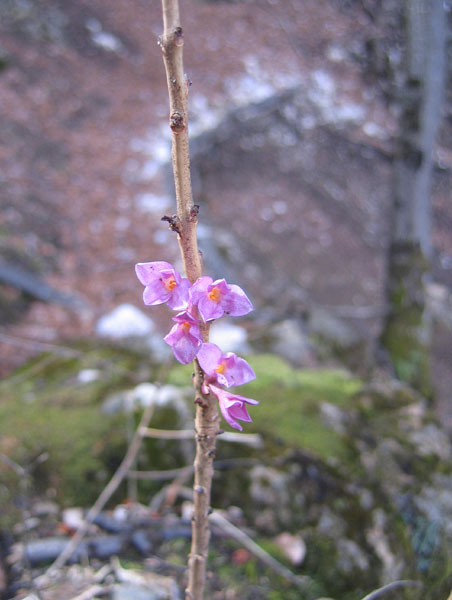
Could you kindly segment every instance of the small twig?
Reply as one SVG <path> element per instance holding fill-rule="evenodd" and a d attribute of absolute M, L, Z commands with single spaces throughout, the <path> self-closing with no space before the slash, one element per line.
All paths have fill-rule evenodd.
<path fill-rule="evenodd" d="M 171 484 L 168 484 L 160 489 L 152 498 L 149 504 L 149 509 L 151 514 L 160 512 L 161 506 L 165 503 Z"/>
<path fill-rule="evenodd" d="M 159 481 L 169 479 L 173 479 L 181 477 L 186 478 L 193 473 L 194 468 L 192 464 L 184 467 L 166 470 L 139 471 L 133 470 L 128 473 L 129 477 L 138 480 L 148 480 Z M 218 469 L 224 469 L 245 466 L 253 466 L 257 464 L 261 464 L 260 460 L 249 458 L 232 458 L 218 461 L 214 461 L 214 467 Z"/>
<path fill-rule="evenodd" d="M 291 571 L 270 555 L 264 550 L 246 534 L 240 529 L 235 526 L 217 511 L 213 511 L 209 516 L 209 520 L 228 535 L 233 538 L 245 547 L 255 556 L 270 568 L 280 575 L 293 583 L 298 587 L 304 590 L 313 583 L 312 578 L 305 576 L 297 576 Z M 193 500 L 193 491 L 186 487 L 181 487 L 179 491 L 179 495 L 188 500 Z"/>
<path fill-rule="evenodd" d="M 107 565 L 104 565 L 95 573 L 93 577 L 93 581 L 96 583 L 101 583 L 106 577 L 106 576 L 110 574 L 112 570 L 112 566 L 109 564 L 105 564 Z"/>
<path fill-rule="evenodd" d="M 28 475 L 28 471 L 20 465 L 14 461 L 6 455 L 2 453 L 0 453 L 0 460 L 1 460 L 8 466 L 20 477 L 25 477 Z"/>
<path fill-rule="evenodd" d="M 0 382 L 0 388 L 8 388 L 21 382 L 33 376 L 53 362 L 57 358 L 53 355 L 45 355 L 35 363 L 25 370 L 18 373 L 17 374 L 7 378 Z"/>
<path fill-rule="evenodd" d="M 2 333 L 0 333 L 0 340 L 15 346 L 27 347 L 41 351 L 49 351 L 57 354 L 61 356 L 74 357 L 78 357 L 82 355 L 82 353 L 69 347 L 23 338 Z"/>
<path fill-rule="evenodd" d="M 361 599 L 364 600 L 375 600 L 380 597 L 386 593 L 399 588 L 406 587 L 423 587 L 422 583 L 418 581 L 412 580 L 399 580 L 393 582 L 373 591 Z"/>
<path fill-rule="evenodd" d="M 148 480 L 159 481 L 163 480 L 172 479 L 182 476 L 187 476 L 193 473 L 194 467 L 191 465 L 185 467 L 173 469 L 165 470 L 143 471 L 129 471 L 129 477 L 138 480 Z"/>
<path fill-rule="evenodd" d="M 147 437 L 161 439 L 173 439 L 177 440 L 186 439 L 191 439 L 195 438 L 195 432 L 192 430 L 165 430 L 150 428 L 146 428 L 143 432 L 143 437 Z M 261 448 L 263 443 L 262 438 L 259 434 L 249 434 L 230 432 L 225 432 L 219 437 L 219 441 L 224 441 L 247 444 L 256 448 Z"/>
<path fill-rule="evenodd" d="M 130 476 L 130 470 L 127 476 L 127 493 L 129 501 L 133 503 L 137 503 L 138 495 L 137 482 L 136 478 Z M 133 438 L 134 432 L 134 416 L 132 412 L 127 412 L 126 417 L 126 430 L 128 447 L 130 445 Z M 137 458 L 136 456 L 130 468 L 135 470 L 137 467 Z"/>
<path fill-rule="evenodd" d="M 179 221 L 177 215 L 168 216 L 166 215 L 161 218 L 161 221 L 166 222 L 168 222 L 169 228 L 170 230 L 179 234 L 181 233 L 179 225 Z"/>
<path fill-rule="evenodd" d="M 146 437 L 160 439 L 172 439 L 176 440 L 187 439 L 192 439 L 196 436 L 193 430 L 166 430 L 151 428 L 144 428 L 142 432 L 143 437 Z"/>
<path fill-rule="evenodd" d="M 289 569 L 283 565 L 269 554 L 240 529 L 234 525 L 218 512 L 214 511 L 209 518 L 211 522 L 237 541 L 250 551 L 255 556 L 279 575 L 286 579 L 301 589 L 306 590 L 306 587 L 312 584 L 311 578 L 304 576 L 297 576 Z"/>
<path fill-rule="evenodd" d="M 152 416 L 154 408 L 154 404 L 149 404 L 145 410 L 138 428 L 123 460 L 111 479 L 87 514 L 85 519 L 76 532 L 67 546 L 42 577 L 38 579 L 43 586 L 52 574 L 64 565 L 77 547 L 92 522 L 103 508 L 126 475 L 134 461 L 142 442 L 142 437 L 141 432 L 148 424 Z"/>

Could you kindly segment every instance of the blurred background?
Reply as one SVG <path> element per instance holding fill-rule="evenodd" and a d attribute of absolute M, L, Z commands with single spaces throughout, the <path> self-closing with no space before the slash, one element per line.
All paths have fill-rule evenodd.
<path fill-rule="evenodd" d="M 200 207 L 198 233 L 207 273 L 243 286 L 256 306 L 251 316 L 214 326 L 212 339 L 224 349 L 248 354 L 259 378 L 245 393 L 261 401 L 247 430 L 268 436 L 262 465 L 254 467 L 244 511 L 262 537 L 273 540 L 283 532 L 302 540 L 306 554 L 291 566 L 315 578 L 318 594 L 344 600 L 398 577 L 424 578 L 423 598 L 445 598 L 450 590 L 450 523 L 452 500 L 452 401 L 452 265 L 451 146 L 452 124 L 450 3 L 385 0 L 181 0 L 181 14 L 185 40 L 184 59 L 189 87 L 189 118 L 194 196 Z M 93 426 L 93 410 L 112 406 L 111 397 L 148 381 L 177 387 L 189 384 L 189 370 L 174 369 L 171 352 L 162 339 L 171 324 L 166 307 L 145 308 L 133 264 L 161 259 L 181 267 L 176 237 L 160 218 L 175 213 L 168 120 L 168 96 L 158 37 L 162 32 L 161 4 L 142 0 L 0 0 L 0 371 L 3 381 L 1 452 L 34 474 L 27 499 L 49 497 L 59 506 L 90 504 L 127 447 L 126 426 L 115 413 Z M 301 598 L 290 586 L 278 597 L 279 583 L 267 580 L 253 560 L 236 558 L 236 567 L 244 579 L 236 595 L 221 595 L 229 584 L 212 582 L 212 598 Z M 8 532 L 20 517 L 16 476 L 3 464 L 2 503 L 14 507 L 3 525 Z M 241 504 L 238 489 L 231 484 L 229 497 L 215 497 L 216 505 Z M 159 467 L 183 466 L 185 455 L 180 449 Z M 333 553 L 349 557 L 335 571 L 323 561 Z M 290 486 L 304 490 L 294 504 Z M 252 512 L 248 500 L 258 507 L 260 522 Z M 44 451 L 50 461 L 35 465 Z"/>

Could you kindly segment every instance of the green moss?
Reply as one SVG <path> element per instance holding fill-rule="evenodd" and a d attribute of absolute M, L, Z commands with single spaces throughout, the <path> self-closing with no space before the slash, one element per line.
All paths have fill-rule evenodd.
<path fill-rule="evenodd" d="M 295 369 L 289 363 L 274 355 L 259 355 L 249 357 L 249 361 L 256 373 L 256 380 L 240 388 L 240 394 L 260 400 L 260 406 L 249 409 L 253 420 L 246 428 L 247 432 L 262 432 L 268 436 L 281 439 L 286 445 L 299 446 L 315 452 L 324 457 L 344 458 L 349 452 L 348 445 L 342 437 L 325 424 L 320 417 L 319 406 L 321 402 L 333 403 L 339 406 L 345 406 L 350 398 L 360 389 L 362 382 L 345 371 L 328 369 L 310 370 Z M 176 385 L 188 385 L 191 381 L 192 366 L 177 366 L 170 373 L 169 380 Z"/>
<path fill-rule="evenodd" d="M 48 460 L 33 471 L 35 483 L 41 492 L 50 487 L 56 490 L 60 499 L 66 502 L 88 503 L 95 497 L 107 478 L 106 465 L 109 456 L 115 455 L 120 456 L 125 450 L 124 430 L 118 419 L 100 415 L 96 406 L 51 406 L 39 401 L 23 399 L 15 403 L 5 402 L 0 406 L 0 435 L 4 440 L 8 435 L 10 447 L 14 447 L 12 454 L 15 461 L 24 466 L 28 466 L 40 453 L 48 453 Z"/>
<path fill-rule="evenodd" d="M 385 323 L 381 338 L 381 343 L 389 353 L 398 377 L 411 385 L 428 398 L 432 397 L 432 385 L 430 375 L 430 322 L 426 311 L 425 288 L 424 278 L 428 270 L 428 263 L 418 244 L 411 242 L 399 242 L 393 244 L 390 249 L 390 254 L 387 295 L 390 311 Z"/>
<path fill-rule="evenodd" d="M 0 405 L 0 450 L 27 469 L 40 454 L 46 453 L 48 457 L 46 461 L 32 469 L 34 491 L 41 492 L 50 488 L 55 490 L 59 501 L 65 504 L 73 503 L 88 504 L 94 500 L 107 479 L 117 467 L 126 449 L 125 425 L 121 416 L 112 417 L 100 413 L 99 406 L 108 393 L 130 387 L 141 360 L 135 353 L 106 346 L 90 347 L 85 345 L 73 349 L 70 356 L 51 354 L 44 354 L 32 360 L 1 382 L 0 387 L 2 398 Z M 89 383 L 81 383 L 77 376 L 82 369 L 98 369 L 99 378 Z M 5 465 L 0 465 L 0 471 L 11 480 L 12 490 L 19 483 Z"/>

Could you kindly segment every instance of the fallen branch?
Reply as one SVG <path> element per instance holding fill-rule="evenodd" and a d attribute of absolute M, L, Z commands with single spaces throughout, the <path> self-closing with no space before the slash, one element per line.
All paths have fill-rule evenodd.
<path fill-rule="evenodd" d="M 279 575 L 291 582 L 299 588 L 304 590 L 313 583 L 310 577 L 304 576 L 298 576 L 270 555 L 260 546 L 255 542 L 245 533 L 225 518 L 221 513 L 214 511 L 209 518 L 210 522 L 217 526 L 225 533 L 241 544 L 255 556 Z"/>
<path fill-rule="evenodd" d="M 140 448 L 143 438 L 141 434 L 142 429 L 147 426 L 152 416 L 154 408 L 154 404 L 149 404 L 146 408 L 142 416 L 140 424 L 134 436 L 126 454 L 122 462 L 108 484 L 102 492 L 95 503 L 88 512 L 84 521 L 78 529 L 67 546 L 42 577 L 39 578 L 39 585 L 45 585 L 51 576 L 66 563 L 86 533 L 89 526 L 100 512 L 116 490 L 130 469 Z"/>
<path fill-rule="evenodd" d="M 47 351 L 60 355 L 58 356 L 75 357 L 81 357 L 83 353 L 72 348 L 64 346 L 36 340 L 8 335 L 10 334 L 0 333 L 0 340 L 4 341 L 4 342 L 14 346 L 27 347 L 34 350 L 43 352 Z"/>
<path fill-rule="evenodd" d="M 146 437 L 160 439 L 173 439 L 177 440 L 188 439 L 195 439 L 195 432 L 192 430 L 164 430 L 152 428 L 144 428 L 142 433 L 143 437 Z M 219 441 L 225 441 L 235 443 L 241 443 L 249 445 L 256 448 L 261 448 L 263 444 L 262 437 L 258 434 L 249 434 L 230 432 L 223 432 L 218 438 Z"/>
<path fill-rule="evenodd" d="M 373 591 L 369 594 L 365 596 L 362 600 L 375 600 L 381 597 L 386 593 L 402 587 L 423 587 L 421 582 L 413 580 L 399 580 L 393 582 Z"/>
<path fill-rule="evenodd" d="M 235 540 L 241 544 L 266 565 L 278 574 L 300 588 L 304 590 L 313 584 L 312 578 L 305 576 L 298 576 L 270 555 L 244 532 L 229 521 L 218 511 L 213 511 L 209 517 L 209 521 Z M 193 500 L 193 491 L 186 487 L 181 487 L 178 493 L 187 500 Z"/>
<path fill-rule="evenodd" d="M 183 476 L 188 476 L 193 473 L 194 469 L 195 468 L 191 465 L 188 466 L 174 469 L 165 470 L 145 471 L 130 471 L 128 475 L 131 478 L 139 480 L 144 480 L 159 481 L 163 480 L 174 479 Z"/>
<path fill-rule="evenodd" d="M 128 475 L 132 478 L 139 480 L 152 480 L 157 481 L 169 479 L 175 479 L 183 476 L 184 478 L 193 473 L 195 466 L 189 465 L 184 467 L 166 470 L 140 471 L 130 471 Z M 214 461 L 214 467 L 218 469 L 224 469 L 245 466 L 253 466 L 257 464 L 262 464 L 260 460 L 247 458 L 237 458 L 235 459 L 227 459 L 216 461 Z"/>

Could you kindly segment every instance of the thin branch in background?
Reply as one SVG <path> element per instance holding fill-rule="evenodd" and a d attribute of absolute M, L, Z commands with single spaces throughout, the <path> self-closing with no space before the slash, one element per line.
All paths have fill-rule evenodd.
<path fill-rule="evenodd" d="M 423 587 L 422 583 L 418 581 L 412 580 L 399 580 L 393 582 L 373 591 L 369 594 L 365 596 L 362 600 L 376 600 L 381 597 L 388 592 L 398 589 L 406 587 Z"/>
<path fill-rule="evenodd" d="M 158 439 L 173 439 L 177 440 L 186 439 L 191 439 L 195 438 L 195 432 L 192 430 L 165 430 L 150 428 L 146 428 L 143 432 L 143 436 Z M 261 448 L 263 444 L 262 437 L 258 434 L 247 434 L 235 432 L 223 432 L 219 440 L 222 441 L 241 443 L 249 445 L 256 448 Z"/>
<path fill-rule="evenodd" d="M 20 477 L 26 477 L 27 475 L 27 470 L 7 456 L 6 454 L 0 453 L 0 460 L 1 460 L 9 467 Z"/>
<path fill-rule="evenodd" d="M 59 556 L 48 569 L 45 574 L 38 579 L 39 585 L 45 586 L 54 573 L 64 565 L 73 553 L 86 533 L 89 526 L 93 521 L 117 489 L 124 478 L 127 474 L 136 457 L 141 445 L 143 438 L 141 434 L 142 429 L 148 426 L 154 410 L 154 404 L 150 403 L 144 410 L 140 423 L 124 458 L 117 470 L 94 504 L 88 512 L 85 519 L 72 538 L 70 542 Z"/>
<path fill-rule="evenodd" d="M 131 472 L 137 468 L 137 457 L 136 455 L 133 461 L 127 474 L 127 496 L 130 502 L 135 503 L 137 502 L 138 496 L 137 479 L 131 476 Z M 126 415 L 126 430 L 128 446 L 129 448 L 133 440 L 134 432 L 134 417 L 133 412 L 128 411 Z M 142 428 L 140 434 L 143 438 L 142 432 L 145 428 Z"/>
<path fill-rule="evenodd" d="M 129 471 L 129 477 L 138 480 L 152 480 L 157 481 L 182 477 L 186 478 L 193 473 L 194 469 L 193 465 L 189 465 L 184 467 L 166 470 L 138 471 Z M 232 458 L 229 459 L 214 461 L 215 468 L 220 469 L 234 468 L 246 466 L 253 466 L 262 464 L 262 462 L 256 459 L 248 458 Z"/>
<path fill-rule="evenodd" d="M 164 480 L 173 479 L 183 476 L 187 476 L 187 477 L 193 473 L 194 467 L 191 465 L 184 467 L 166 470 L 142 471 L 129 471 L 129 477 L 135 480 L 145 480 L 160 481 Z"/>
<path fill-rule="evenodd" d="M 21 371 L 15 375 L 7 378 L 0 382 L 0 389 L 7 389 L 14 386 L 31 377 L 34 376 L 49 365 L 53 363 L 56 359 L 55 355 L 50 355 L 44 354 L 37 362 L 33 364 L 24 371 Z"/>
<path fill-rule="evenodd" d="M 26 347 L 40 352 L 47 351 L 54 353 L 56 353 L 61 356 L 74 357 L 78 357 L 82 356 L 82 352 L 75 350 L 72 348 L 65 346 L 43 342 L 36 340 L 14 336 L 8 334 L 0 333 L 0 340 L 1 340 L 11 345 L 22 347 Z"/>
<path fill-rule="evenodd" d="M 210 516 L 210 522 L 217 526 L 225 533 L 241 544 L 262 562 L 282 577 L 295 585 L 299 588 L 304 590 L 313 583 L 310 577 L 304 576 L 298 576 L 270 555 L 260 546 L 255 542 L 245 533 L 240 529 L 234 525 L 216 510 Z"/>
<path fill-rule="evenodd" d="M 213 511 L 209 516 L 210 522 L 241 544 L 252 554 L 279 575 L 286 579 L 304 591 L 313 584 L 313 580 L 309 577 L 305 576 L 298 576 L 270 555 L 239 528 L 234 525 L 218 511 Z M 193 492 L 188 488 L 184 487 L 179 490 L 179 495 L 188 500 L 193 500 Z"/>

